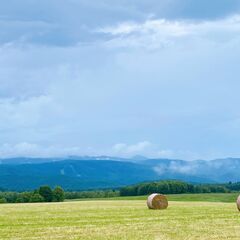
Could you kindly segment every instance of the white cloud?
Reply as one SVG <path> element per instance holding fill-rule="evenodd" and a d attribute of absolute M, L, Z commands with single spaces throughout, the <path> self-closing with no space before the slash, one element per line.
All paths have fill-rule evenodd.
<path fill-rule="evenodd" d="M 195 163 L 195 162 L 189 164 L 184 166 L 176 162 L 171 162 L 169 168 L 169 170 L 176 173 L 187 174 L 194 174 L 195 170 L 195 168 L 198 166 Z"/>
<path fill-rule="evenodd" d="M 112 151 L 109 153 L 110 155 L 128 157 L 132 157 L 136 155 L 140 155 L 151 158 L 169 158 L 174 156 L 174 152 L 171 150 L 160 150 L 159 151 L 160 147 L 148 141 L 142 141 L 144 142 L 139 142 L 135 144 L 130 144 L 122 143 L 116 144 L 112 147 Z"/>
<path fill-rule="evenodd" d="M 214 43 L 220 43 L 223 41 L 231 41 L 236 38 L 239 39 L 240 27 L 240 15 L 235 15 L 224 19 L 199 21 L 187 20 L 171 20 L 161 19 L 147 20 L 143 23 L 131 22 L 124 22 L 115 26 L 105 27 L 97 31 L 113 37 L 106 43 L 107 46 L 114 47 L 143 47 L 150 49 L 159 48 L 173 44 L 180 43 L 184 40 L 189 42 L 201 39 L 201 41 L 208 41 Z"/>
<path fill-rule="evenodd" d="M 4 144 L 0 146 L 0 158 L 22 157 L 65 157 L 73 155 L 77 156 L 85 153 L 87 152 L 79 147 L 73 147 L 53 146 L 45 146 L 37 144 L 25 142 L 20 142 L 22 143 L 12 144 Z"/>
<path fill-rule="evenodd" d="M 113 150 L 116 154 L 132 156 L 138 154 L 144 154 L 152 145 L 151 143 L 147 141 L 142 141 L 144 142 L 135 143 L 137 144 L 128 145 L 124 143 L 120 143 L 113 146 Z"/>
<path fill-rule="evenodd" d="M 169 158 L 174 156 L 174 152 L 171 150 L 162 150 L 158 151 L 156 155 L 158 156 L 156 157 L 165 158 Z"/>
<path fill-rule="evenodd" d="M 108 27 L 100 29 L 98 31 L 106 34 L 110 34 L 114 36 L 120 35 L 139 34 L 148 34 L 161 33 L 162 35 L 171 36 L 183 36 L 188 34 L 188 29 L 187 25 L 183 22 L 173 21 L 168 21 L 164 19 L 161 19 L 157 20 L 148 20 L 145 22 L 141 24 L 141 23 L 128 22 L 122 23 L 114 27 Z"/>
<path fill-rule="evenodd" d="M 196 172 L 199 166 L 199 163 L 194 161 L 185 163 L 187 162 L 182 163 L 175 161 L 171 161 L 169 166 L 167 165 L 163 165 L 159 164 L 152 168 L 158 175 L 161 175 L 167 172 L 170 173 L 168 172 L 183 174 L 187 174 L 194 175 Z"/>
<path fill-rule="evenodd" d="M 145 142 L 140 142 L 134 145 L 130 145 L 128 146 L 127 151 L 130 153 L 137 153 L 141 152 L 145 150 L 151 146 L 153 145 L 149 142 L 147 141 L 143 141 Z"/>

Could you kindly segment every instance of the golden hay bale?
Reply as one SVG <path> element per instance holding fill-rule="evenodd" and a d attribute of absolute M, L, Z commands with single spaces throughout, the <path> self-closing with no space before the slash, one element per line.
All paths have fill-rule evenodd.
<path fill-rule="evenodd" d="M 240 195 L 237 200 L 237 205 L 239 212 L 240 210 Z"/>
<path fill-rule="evenodd" d="M 161 209 L 159 210 L 166 209 L 168 206 L 168 201 L 166 197 L 167 196 L 165 196 L 161 194 L 153 193 L 155 194 L 153 194 L 149 196 L 147 201 L 147 205 L 149 209 Z"/>

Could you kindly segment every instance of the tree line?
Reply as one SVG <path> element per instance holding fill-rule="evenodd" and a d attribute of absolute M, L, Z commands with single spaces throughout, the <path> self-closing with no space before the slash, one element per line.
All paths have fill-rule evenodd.
<path fill-rule="evenodd" d="M 134 196 L 147 195 L 155 192 L 165 194 L 172 194 L 195 193 L 224 193 L 240 191 L 240 182 L 236 183 L 230 182 L 226 184 L 194 184 L 188 183 L 181 181 L 177 181 L 170 180 L 166 181 L 159 181 L 142 183 L 130 186 L 123 187 L 119 189 L 107 190 L 80 191 L 69 191 L 65 192 L 61 187 L 56 187 L 52 189 L 48 186 L 42 186 L 38 189 L 33 191 L 25 192 L 10 192 L 0 189 L 0 203 L 24 203 L 47 202 L 61 202 L 67 199 L 72 200 L 76 199 L 101 198 L 111 198 L 121 196 Z"/>
<path fill-rule="evenodd" d="M 225 187 L 232 191 L 240 191 L 240 182 L 235 183 L 230 182 L 224 186 L 227 186 Z"/>
<path fill-rule="evenodd" d="M 167 181 L 160 181 L 143 183 L 130 186 L 123 187 L 119 189 L 115 190 L 108 190 L 86 191 L 73 191 L 65 192 L 65 199 L 80 199 L 95 198 L 93 199 L 102 198 L 111 198 L 121 196 L 132 196 L 147 195 L 156 192 L 166 194 L 172 194 L 195 193 L 227 193 L 236 191 L 240 191 L 240 183 L 232 183 L 230 182 L 226 184 L 194 184 L 188 183 L 181 181 L 176 181 L 171 180 Z"/>
<path fill-rule="evenodd" d="M 120 189 L 120 196 L 137 196 L 150 194 L 155 192 L 159 193 L 168 194 L 173 194 L 194 193 L 227 193 L 232 191 L 235 190 L 235 191 L 240 190 L 240 183 L 236 184 L 196 184 L 192 184 L 180 181 L 161 181 L 157 182 L 153 182 L 137 184 L 136 185 L 124 187 Z"/>
<path fill-rule="evenodd" d="M 60 202 L 64 201 L 65 198 L 64 191 L 61 187 L 58 186 L 53 189 L 52 189 L 48 186 L 42 186 L 38 189 L 33 191 L 27 192 L 20 192 L 22 193 L 16 192 L 0 192 L 0 203 L 28 203 L 47 202 Z"/>

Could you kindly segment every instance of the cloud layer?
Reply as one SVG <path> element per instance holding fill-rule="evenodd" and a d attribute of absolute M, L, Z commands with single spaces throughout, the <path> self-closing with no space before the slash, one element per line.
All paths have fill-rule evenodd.
<path fill-rule="evenodd" d="M 154 0 L 148 1 L 120 1 L 116 4 L 111 4 L 108 0 L 91 3 L 87 1 L 50 1 L 21 1 L 12 1 L 2 5 L 0 12 L 0 25 L 2 30 L 0 36 L 0 153 L 1 157 L 22 155 L 35 156 L 80 155 L 103 155 L 107 154 L 123 156 L 146 155 L 152 157 L 164 157 L 193 159 L 232 156 L 239 156 L 239 115 L 238 104 L 240 100 L 238 90 L 240 86 L 238 78 L 240 72 L 238 64 L 240 53 L 240 19 L 238 1 L 224 1 L 216 8 L 217 1 L 195 3 L 183 0 L 180 7 L 179 1 L 170 0 L 160 3 Z M 197 11 L 197 7 L 211 9 L 204 15 Z"/>

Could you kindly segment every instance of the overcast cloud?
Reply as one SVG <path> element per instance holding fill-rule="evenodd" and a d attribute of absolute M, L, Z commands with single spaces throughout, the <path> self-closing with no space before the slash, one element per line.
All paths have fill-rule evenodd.
<path fill-rule="evenodd" d="M 0 5 L 0 157 L 27 156 L 108 155 L 127 157 L 137 155 L 154 157 L 184 158 L 189 160 L 202 158 L 209 159 L 220 157 L 240 157 L 240 113 L 239 109 L 240 97 L 239 93 L 240 85 L 239 79 L 240 71 L 240 1 L 228 0 L 217 1 L 169 0 L 159 2 L 158 0 L 118 1 L 103 0 L 99 1 L 74 0 L 62 1 L 10 0 Z"/>

